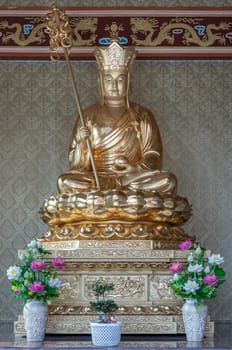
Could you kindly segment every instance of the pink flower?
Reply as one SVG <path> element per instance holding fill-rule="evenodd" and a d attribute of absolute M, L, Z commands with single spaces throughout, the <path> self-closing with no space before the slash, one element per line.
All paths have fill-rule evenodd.
<path fill-rule="evenodd" d="M 174 274 L 174 273 L 178 273 L 181 272 L 183 265 L 181 262 L 175 262 L 171 263 L 171 264 L 169 268 L 170 272 Z"/>
<path fill-rule="evenodd" d="M 216 285 L 219 279 L 218 278 L 215 274 L 211 275 L 206 275 L 203 280 L 205 284 L 207 284 L 213 287 L 214 286 Z"/>
<path fill-rule="evenodd" d="M 29 286 L 29 290 L 35 292 L 39 292 L 44 291 L 45 287 L 43 283 L 39 281 L 36 281 L 32 283 Z"/>
<path fill-rule="evenodd" d="M 17 289 L 13 291 L 13 294 L 17 295 L 21 292 L 19 291 L 21 290 Z"/>
<path fill-rule="evenodd" d="M 52 259 L 52 265 L 58 268 L 58 269 L 63 268 L 66 264 L 65 260 L 60 256 L 57 257 Z"/>
<path fill-rule="evenodd" d="M 45 266 L 45 262 L 43 260 L 39 260 L 40 259 L 36 260 L 33 260 L 30 265 L 30 268 L 33 270 L 42 270 Z"/>
<path fill-rule="evenodd" d="M 188 240 L 187 240 L 183 242 L 179 245 L 179 249 L 184 250 L 185 250 L 189 249 L 192 245 L 192 241 Z"/>

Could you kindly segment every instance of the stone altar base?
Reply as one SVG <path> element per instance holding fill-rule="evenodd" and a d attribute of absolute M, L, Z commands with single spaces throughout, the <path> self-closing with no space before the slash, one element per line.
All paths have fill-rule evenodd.
<path fill-rule="evenodd" d="M 81 240 L 79 241 L 71 241 L 43 242 L 43 246 L 52 252 L 52 256 L 61 256 L 67 260 L 66 268 L 59 273 L 63 283 L 63 297 L 57 300 L 53 305 L 49 306 L 49 318 L 46 331 L 47 334 L 90 334 L 89 320 L 96 318 L 89 306 L 89 302 L 95 298 L 87 286 L 95 280 L 101 278 L 114 283 L 115 289 L 111 295 L 120 306 L 115 317 L 123 322 L 122 334 L 184 334 L 184 329 L 181 311 L 183 300 L 175 296 L 168 286 L 170 279 L 169 266 L 172 261 L 185 261 L 189 252 L 172 249 L 159 249 L 163 244 L 149 240 Z M 15 336 L 25 336 L 25 331 L 23 318 L 20 314 L 14 326 Z M 214 324 L 208 317 L 205 335 L 207 337 L 214 337 Z"/>

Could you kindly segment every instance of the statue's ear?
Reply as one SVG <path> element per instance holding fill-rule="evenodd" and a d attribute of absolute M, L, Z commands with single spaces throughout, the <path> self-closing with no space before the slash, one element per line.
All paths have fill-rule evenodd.
<path fill-rule="evenodd" d="M 104 103 L 104 95 L 103 82 L 103 78 L 101 72 L 98 77 L 98 83 L 100 98 L 100 103 L 103 107 Z"/>
<path fill-rule="evenodd" d="M 129 107 L 129 95 L 131 88 L 130 84 L 131 78 L 130 73 L 128 70 L 127 83 L 127 87 L 126 98 L 126 102 L 128 109 Z"/>

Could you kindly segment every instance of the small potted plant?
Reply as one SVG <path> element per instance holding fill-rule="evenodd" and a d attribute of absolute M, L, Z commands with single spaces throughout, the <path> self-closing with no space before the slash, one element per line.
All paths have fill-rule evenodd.
<path fill-rule="evenodd" d="M 169 270 L 173 276 L 169 285 L 175 294 L 184 298 L 185 302 L 182 309 L 183 318 L 187 340 L 190 341 L 200 341 L 203 339 L 206 321 L 208 312 L 208 308 L 204 301 L 205 300 L 214 298 L 218 296 L 218 289 L 225 280 L 225 272 L 221 266 L 225 259 L 219 254 L 212 254 L 207 256 L 205 247 L 196 244 L 189 240 L 188 240 L 180 244 L 179 248 L 183 251 L 188 250 L 189 254 L 186 262 L 175 261 L 171 263 Z"/>
<path fill-rule="evenodd" d="M 97 301 L 90 301 L 90 305 L 93 310 L 99 315 L 97 321 L 90 321 L 91 332 L 93 345 L 98 346 L 116 346 L 119 344 L 121 337 L 121 333 L 122 321 L 116 321 L 114 314 L 118 307 L 116 303 L 113 299 L 109 297 L 109 292 L 114 290 L 114 283 L 98 279 L 90 284 L 89 288 L 93 293 Z"/>
<path fill-rule="evenodd" d="M 11 283 L 10 291 L 14 296 L 16 298 L 22 299 L 24 304 L 23 312 L 25 324 L 26 335 L 28 341 L 43 341 L 45 333 L 48 314 L 48 305 L 52 303 L 53 299 L 61 296 L 60 289 L 62 287 L 62 283 L 57 274 L 57 269 L 63 268 L 66 264 L 63 258 L 59 256 L 54 258 L 49 262 L 45 261 L 45 255 L 46 256 L 52 253 L 46 250 L 45 250 L 40 242 L 34 240 L 29 243 L 26 251 L 19 254 L 19 258 L 22 264 L 10 266 L 7 270 L 7 276 Z"/>

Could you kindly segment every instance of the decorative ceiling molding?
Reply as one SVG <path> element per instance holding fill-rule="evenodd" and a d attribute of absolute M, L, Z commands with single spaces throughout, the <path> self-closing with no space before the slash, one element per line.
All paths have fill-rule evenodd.
<path fill-rule="evenodd" d="M 121 43 L 127 45 L 133 45 L 137 48 L 138 57 L 151 59 L 156 58 L 232 58 L 232 7 L 173 8 L 145 7 L 122 8 L 118 7 L 97 8 L 89 7 L 83 8 L 74 7 L 65 10 L 70 19 L 70 25 L 73 31 L 73 45 L 70 56 L 72 59 L 89 58 L 93 57 L 94 46 L 108 45 L 112 32 L 117 32 Z M 20 7 L 16 8 L 0 8 L 0 59 L 49 59 L 50 55 L 49 44 L 49 35 L 45 21 L 45 15 L 50 12 L 50 8 L 26 7 L 28 8 Z"/>

